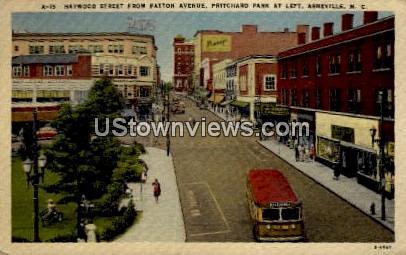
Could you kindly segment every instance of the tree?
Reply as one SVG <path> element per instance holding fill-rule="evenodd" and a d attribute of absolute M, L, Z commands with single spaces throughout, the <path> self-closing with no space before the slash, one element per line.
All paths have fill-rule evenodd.
<path fill-rule="evenodd" d="M 60 193 L 65 195 L 60 202 L 69 202 L 76 201 L 79 209 L 83 195 L 88 199 L 94 199 L 100 197 L 107 192 L 107 188 L 111 182 L 113 170 L 116 168 L 120 150 L 120 145 L 118 139 L 112 136 L 102 137 L 93 137 L 94 129 L 94 118 L 110 118 L 118 116 L 123 108 L 123 99 L 110 79 L 104 78 L 102 80 L 98 80 L 91 89 L 88 97 L 85 102 L 74 107 L 68 104 L 62 105 L 57 118 L 52 124 L 58 131 L 58 134 L 46 153 L 49 160 L 49 170 L 58 174 L 60 178 L 56 183 L 50 184 L 44 187 L 48 192 Z M 77 210 L 77 229 L 80 230 L 80 210 Z"/>

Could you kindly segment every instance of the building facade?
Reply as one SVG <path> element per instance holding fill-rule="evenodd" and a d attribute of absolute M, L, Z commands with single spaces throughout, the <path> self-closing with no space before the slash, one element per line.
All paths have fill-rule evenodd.
<path fill-rule="evenodd" d="M 278 103 L 290 107 L 292 120 L 310 122 L 310 136 L 301 141 L 309 146 L 315 146 L 318 159 L 323 162 L 334 167 L 339 167 L 346 176 L 363 176 L 371 182 L 377 182 L 379 178 L 379 172 L 377 166 L 378 145 L 372 141 L 371 130 L 376 130 L 376 137 L 383 137 L 389 155 L 394 143 L 394 16 L 378 20 L 378 12 L 364 12 L 363 24 L 358 27 L 353 27 L 353 14 L 342 14 L 341 31 L 335 34 L 333 32 L 334 23 L 323 23 L 323 38 L 320 37 L 320 27 L 311 28 L 311 40 L 306 42 L 307 34 L 299 34 L 299 46 L 284 51 L 279 54 Z M 380 126 L 381 102 L 383 102 L 383 115 L 385 119 L 382 124 L 383 134 L 379 134 Z M 393 167 L 389 167 L 388 172 L 394 173 Z M 379 98 L 379 93 L 383 93 L 383 101 Z"/>
<path fill-rule="evenodd" d="M 251 55 L 265 55 L 269 54 L 274 55 L 281 51 L 297 45 L 297 32 L 290 32 L 287 28 L 282 32 L 264 32 L 258 31 L 257 25 L 242 25 L 242 28 L 240 32 L 227 32 L 216 30 L 200 30 L 196 32 L 193 39 L 194 45 L 194 59 L 193 82 L 194 88 L 201 87 L 207 88 L 204 83 L 202 75 L 203 61 L 208 58 L 211 64 L 227 59 L 236 60 Z M 299 32 L 306 31 L 307 27 L 299 25 L 297 29 Z"/>
<path fill-rule="evenodd" d="M 28 102 L 30 96 L 32 105 L 44 102 L 40 95 L 29 91 L 43 91 L 45 84 L 49 87 L 49 92 L 44 92 L 47 96 L 52 95 L 53 105 L 58 101 L 68 101 L 72 103 L 77 103 L 83 101 L 88 91 L 95 80 L 105 76 L 112 78 L 113 82 L 121 92 L 126 101 L 127 107 L 131 108 L 141 114 L 150 114 L 153 92 L 160 81 L 159 69 L 156 59 L 156 49 L 154 36 L 128 33 L 13 33 L 12 37 L 13 73 L 13 103 Z M 53 93 L 54 89 L 65 92 Z M 74 90 L 80 86 L 80 91 Z"/>
<path fill-rule="evenodd" d="M 174 90 L 180 92 L 188 92 L 191 88 L 192 75 L 194 63 L 194 47 L 193 42 L 185 41 L 185 38 L 179 35 L 174 38 L 173 47 L 173 62 L 174 66 L 173 81 Z"/>

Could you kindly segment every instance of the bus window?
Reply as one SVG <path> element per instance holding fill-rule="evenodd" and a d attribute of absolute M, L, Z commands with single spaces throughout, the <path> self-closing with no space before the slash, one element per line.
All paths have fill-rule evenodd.
<path fill-rule="evenodd" d="M 279 220 L 280 216 L 279 213 L 279 209 L 263 209 L 262 212 L 262 216 L 263 220 L 272 221 L 274 221 Z"/>
<path fill-rule="evenodd" d="M 282 209 L 282 219 L 285 220 L 298 220 L 299 218 L 299 208 L 285 208 L 287 209 Z"/>

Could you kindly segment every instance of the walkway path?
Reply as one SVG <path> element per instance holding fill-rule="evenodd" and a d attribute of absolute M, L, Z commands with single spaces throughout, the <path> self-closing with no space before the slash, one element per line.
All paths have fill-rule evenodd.
<path fill-rule="evenodd" d="M 133 196 L 137 211 L 142 211 L 139 221 L 132 226 L 122 235 L 118 237 L 115 241 L 120 242 L 147 241 L 184 242 L 186 238 L 183 219 L 174 169 L 172 161 L 172 156 L 166 157 L 166 151 L 157 148 L 147 147 L 146 150 L 148 152 L 140 157 L 145 161 L 149 168 L 146 184 L 134 183 L 128 183 L 133 192 Z M 152 192 L 152 182 L 157 178 L 161 184 L 162 193 L 157 204 Z"/>
<path fill-rule="evenodd" d="M 333 179 L 333 170 L 318 162 L 295 162 L 294 151 L 290 149 L 286 146 L 270 139 L 265 141 L 257 141 L 263 146 L 293 166 L 306 175 L 354 206 L 366 214 L 369 215 L 382 224 L 393 231 L 394 229 L 394 199 L 390 200 L 386 199 L 385 206 L 386 204 L 386 221 L 381 221 L 381 195 L 376 193 L 357 183 L 356 178 L 348 178 L 342 175 L 340 176 L 338 181 Z M 370 206 L 373 201 L 375 203 L 376 211 L 376 215 L 370 215 Z"/>

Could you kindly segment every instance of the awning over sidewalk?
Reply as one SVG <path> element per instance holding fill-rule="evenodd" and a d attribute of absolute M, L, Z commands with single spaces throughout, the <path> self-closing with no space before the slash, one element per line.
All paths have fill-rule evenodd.
<path fill-rule="evenodd" d="M 224 101 L 221 103 L 220 104 L 221 106 L 225 106 L 233 102 L 233 100 L 228 100 Z"/>
<path fill-rule="evenodd" d="M 230 103 L 232 105 L 237 107 L 244 108 L 249 106 L 249 102 L 246 102 L 235 100 L 234 101 Z"/>
<path fill-rule="evenodd" d="M 223 101 L 224 97 L 224 95 L 220 94 L 219 95 L 215 94 L 214 95 L 212 94 L 208 100 L 209 101 L 215 103 L 213 104 L 217 104 Z"/>

